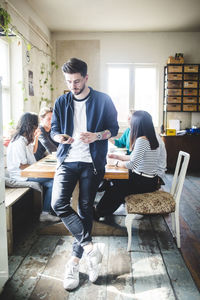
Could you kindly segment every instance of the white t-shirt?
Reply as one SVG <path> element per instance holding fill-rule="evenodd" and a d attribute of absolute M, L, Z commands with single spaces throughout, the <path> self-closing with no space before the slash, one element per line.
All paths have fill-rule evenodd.
<path fill-rule="evenodd" d="M 73 100 L 74 104 L 74 129 L 72 137 L 74 138 L 74 142 L 72 143 L 69 151 L 67 156 L 64 161 L 67 162 L 73 162 L 77 161 L 86 162 L 92 162 L 91 154 L 90 153 L 89 148 L 89 144 L 87 144 L 83 143 L 80 139 L 80 133 L 82 132 L 86 132 L 87 130 L 86 106 L 86 100 L 87 102 L 88 98 L 86 99 L 81 101 Z"/>
<path fill-rule="evenodd" d="M 27 145 L 27 140 L 25 137 L 21 136 L 13 142 L 10 142 L 8 146 L 7 153 L 7 168 L 10 177 L 18 181 L 25 181 L 28 179 L 24 177 L 21 177 L 21 173 L 20 164 L 32 164 L 36 162 L 36 160 L 33 153 L 33 144 L 31 144 Z"/>

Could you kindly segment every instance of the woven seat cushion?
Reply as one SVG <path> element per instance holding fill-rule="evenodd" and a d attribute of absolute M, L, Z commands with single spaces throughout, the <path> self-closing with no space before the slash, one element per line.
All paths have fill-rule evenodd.
<path fill-rule="evenodd" d="M 125 199 L 127 210 L 128 213 L 145 214 L 163 214 L 173 212 L 175 211 L 175 202 L 173 196 L 169 193 L 162 191 L 159 191 L 161 190 L 149 193 L 137 194 L 133 194 L 126 197 Z"/>

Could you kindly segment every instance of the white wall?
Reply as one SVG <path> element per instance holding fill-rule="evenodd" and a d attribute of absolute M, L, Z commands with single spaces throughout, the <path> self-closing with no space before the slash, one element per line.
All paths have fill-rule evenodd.
<path fill-rule="evenodd" d="M 100 84 L 100 40 L 88 40 L 90 41 L 84 40 L 85 41 L 78 40 L 74 41 L 70 41 L 64 40 L 66 41 L 56 41 L 55 45 L 56 57 L 56 61 L 59 67 L 56 72 L 56 76 L 54 77 L 55 83 L 56 88 L 54 92 L 54 97 L 56 98 L 62 94 L 67 88 L 61 69 L 63 65 L 66 61 L 72 57 L 78 57 L 83 60 L 87 62 L 88 68 L 90 70 L 89 79 L 89 84 L 93 83 L 92 84 L 93 88 L 98 89 L 100 88 L 99 84 Z"/>
<path fill-rule="evenodd" d="M 107 79 L 106 66 L 107 63 L 154 63 L 158 65 L 160 77 L 159 88 L 159 124 L 162 124 L 163 94 L 163 69 L 169 56 L 174 56 L 176 52 L 184 53 L 185 61 L 187 63 L 200 63 L 200 51 L 198 50 L 200 47 L 200 32 L 187 32 L 183 33 L 173 32 L 129 32 L 103 33 L 95 33 L 91 32 L 85 33 L 81 32 L 81 33 L 60 32 L 52 34 L 52 39 L 56 41 L 84 40 L 96 40 L 100 40 L 100 79 L 99 86 L 102 91 L 106 92 L 107 87 L 106 86 Z M 193 125 L 193 120 L 200 119 L 200 113 L 181 113 L 175 116 L 182 120 L 182 127 Z M 91 85 L 95 86 L 96 82 L 90 82 Z M 77 48 L 75 52 L 77 56 Z M 80 51 L 80 57 L 81 55 L 81 48 Z M 67 54 L 67 49 L 65 49 L 65 50 Z"/>
<path fill-rule="evenodd" d="M 11 83 L 12 111 L 12 119 L 17 120 L 22 112 L 31 111 L 38 113 L 41 94 L 41 90 L 39 84 L 39 79 L 41 78 L 40 69 L 42 63 L 46 64 L 46 69 L 50 69 L 50 58 L 47 54 L 51 54 L 51 48 L 46 44 L 50 45 L 51 33 L 47 27 L 39 17 L 32 9 L 25 0 L 9 0 L 7 5 L 1 5 L 8 11 L 11 16 L 11 22 L 13 26 L 15 26 L 22 41 L 16 41 L 16 38 L 10 38 L 11 56 Z M 30 96 L 28 90 L 28 71 L 33 71 L 34 96 Z M 29 52 L 30 60 L 29 63 L 26 58 L 27 48 L 29 42 L 33 46 Z M 51 99 L 51 94 L 50 89 L 46 88 L 44 96 Z M 22 87 L 25 87 L 25 93 L 22 92 Z M 28 102 L 23 100 L 28 97 Z M 0 0 L 1 4 L 5 1 Z M 18 83 L 22 80 L 22 84 Z"/>
<path fill-rule="evenodd" d="M 84 57 L 86 61 L 91 61 L 90 40 L 99 42 L 99 60 L 96 66 L 96 72 L 98 76 L 91 75 L 95 72 L 95 67 L 89 70 L 90 77 L 89 82 L 90 85 L 105 92 L 107 91 L 107 73 L 106 64 L 111 62 L 116 63 L 153 63 L 158 65 L 159 73 L 159 124 L 162 124 L 163 94 L 163 68 L 166 63 L 168 56 L 173 55 L 177 52 L 184 53 L 185 63 L 200 63 L 200 32 L 187 32 L 183 33 L 175 32 L 103 32 L 92 32 L 78 32 L 74 33 L 70 32 L 60 32 L 52 34 L 52 42 L 54 46 L 54 53 L 60 53 L 59 45 L 62 45 L 61 41 L 78 41 L 78 47 L 74 48 L 74 55 L 72 55 L 73 51 L 72 47 L 65 48 L 66 56 L 66 60 L 71 56 L 77 56 L 82 57 L 84 47 Z M 38 111 L 41 92 L 39 87 L 40 71 L 40 66 L 42 62 L 48 66 L 50 62 L 49 58 L 35 48 L 31 49 L 31 60 L 28 64 L 25 59 L 26 47 L 24 42 L 22 46 L 23 79 L 27 89 L 28 80 L 27 76 L 28 70 L 32 70 L 34 78 L 34 89 L 35 95 L 30 97 L 28 101 L 24 103 L 24 110 Z M 10 3 L 23 15 L 27 22 L 31 23 L 49 42 L 51 38 L 50 31 L 35 12 L 31 8 L 25 0 L 9 0 L 8 3 Z M 28 39 L 40 49 L 49 53 L 50 49 L 42 39 L 29 28 L 9 4 L 8 10 L 12 18 L 12 22 L 22 33 Z M 182 127 L 195 125 L 200 118 L 200 113 L 176 113 L 175 117 L 182 120 Z M 54 97 L 65 89 L 64 80 L 61 85 L 59 81 L 61 77 L 61 68 L 54 77 L 54 86 L 59 86 L 58 90 L 54 93 Z M 83 41 L 83 48 L 81 47 L 79 41 Z M 46 91 L 48 99 L 51 95 Z M 1 4 L 4 1 L 0 0 Z"/>

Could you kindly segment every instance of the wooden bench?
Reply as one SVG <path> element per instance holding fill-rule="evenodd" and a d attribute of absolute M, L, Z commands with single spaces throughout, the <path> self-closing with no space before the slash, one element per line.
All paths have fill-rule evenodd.
<path fill-rule="evenodd" d="M 29 187 L 16 187 L 12 188 L 8 187 L 5 187 L 5 202 L 6 212 L 7 232 L 8 250 L 8 254 L 11 255 L 13 251 L 13 226 L 12 207 L 14 203 L 15 203 L 29 191 L 32 189 Z M 33 190 L 33 196 L 34 206 L 35 212 L 41 212 L 42 202 L 41 196 L 39 192 Z M 4 165 L 6 171 L 6 155 L 7 147 L 4 147 Z"/>
<path fill-rule="evenodd" d="M 18 201 L 21 197 L 27 193 L 30 189 L 29 187 L 21 188 L 10 188 L 6 187 L 5 190 L 5 201 L 6 213 L 7 231 L 8 250 L 8 255 L 11 255 L 13 251 L 13 235 L 12 208 L 13 204 Z"/>

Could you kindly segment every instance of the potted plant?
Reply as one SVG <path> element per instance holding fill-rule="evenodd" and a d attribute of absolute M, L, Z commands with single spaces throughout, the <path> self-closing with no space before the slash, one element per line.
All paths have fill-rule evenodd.
<path fill-rule="evenodd" d="M 0 35 L 3 36 L 8 36 L 10 31 L 10 30 L 9 26 L 11 22 L 11 18 L 9 13 L 3 8 L 0 5 Z"/>

